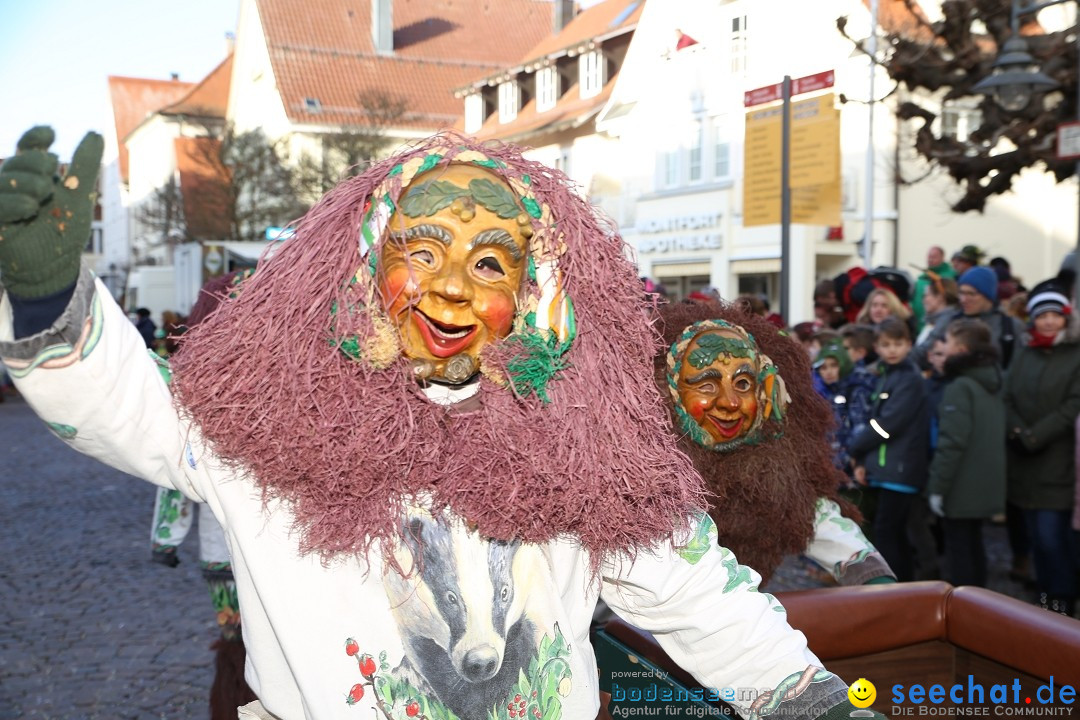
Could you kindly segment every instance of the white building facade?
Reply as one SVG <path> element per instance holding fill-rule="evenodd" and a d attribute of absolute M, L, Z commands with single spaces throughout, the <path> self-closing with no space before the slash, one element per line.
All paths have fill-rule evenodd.
<path fill-rule="evenodd" d="M 743 227 L 745 91 L 782 81 L 785 74 L 796 78 L 831 70 L 835 72 L 835 91 L 856 98 L 867 95 L 868 61 L 852 56 L 852 45 L 836 31 L 835 18 L 848 13 L 857 32 L 858 18 L 868 27 L 868 12 L 857 2 L 838 0 L 804 3 L 775 0 L 716 2 L 686 0 L 676 3 L 647 3 L 613 95 L 597 123 L 600 131 L 619 137 L 621 166 L 612 171 L 623 178 L 623 208 L 617 219 L 636 257 L 641 274 L 661 281 L 676 299 L 711 285 L 726 299 L 745 293 L 766 295 L 776 309 L 780 287 L 780 225 Z M 861 237 L 868 113 L 865 104 L 841 105 L 841 182 L 844 198 L 841 226 L 792 225 L 791 234 L 791 307 L 786 314 L 791 323 L 813 317 L 812 290 L 818 277 L 831 277 L 860 262 L 857 241 Z M 889 173 L 875 180 L 874 263 L 889 264 L 895 247 L 895 199 Z M 887 167 L 895 153 L 895 119 L 880 107 L 875 120 L 877 165 Z"/>

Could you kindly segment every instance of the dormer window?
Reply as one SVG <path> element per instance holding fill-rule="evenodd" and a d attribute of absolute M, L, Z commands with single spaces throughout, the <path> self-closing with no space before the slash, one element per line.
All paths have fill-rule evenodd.
<path fill-rule="evenodd" d="M 560 77 L 556 66 L 549 66 L 536 71 L 536 111 L 541 112 L 554 108 L 560 94 Z"/>
<path fill-rule="evenodd" d="M 305 97 L 304 102 L 306 111 L 312 114 L 319 114 L 322 108 L 321 103 L 318 98 Z"/>
<path fill-rule="evenodd" d="M 483 125 L 486 117 L 485 101 L 481 93 L 477 92 L 465 96 L 465 129 L 466 133 L 475 133 L 479 131 Z"/>
<path fill-rule="evenodd" d="M 520 90 L 517 82 L 513 81 L 502 82 L 498 87 L 499 111 L 499 119 L 500 123 L 507 123 L 516 119 L 520 102 Z"/>
<path fill-rule="evenodd" d="M 596 49 L 582 54 L 579 59 L 579 74 L 580 96 L 584 98 L 592 97 L 600 93 L 605 81 L 605 65 L 602 51 Z"/>

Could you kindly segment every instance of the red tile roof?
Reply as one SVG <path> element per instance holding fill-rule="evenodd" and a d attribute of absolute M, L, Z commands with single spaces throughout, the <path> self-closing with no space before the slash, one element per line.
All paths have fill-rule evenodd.
<path fill-rule="evenodd" d="M 575 82 L 558 100 L 555 107 L 542 112 L 537 112 L 535 98 L 531 98 L 519 111 L 515 120 L 504 124 L 499 122 L 497 111 L 492 113 L 475 135 L 481 139 L 519 140 L 529 135 L 576 127 L 590 118 L 602 109 L 610 95 L 618 74 L 616 67 L 598 95 L 583 100 L 580 96 L 580 84 Z M 549 35 L 523 55 L 516 69 L 509 69 L 511 73 L 535 60 L 558 55 L 592 41 L 634 31 L 644 5 L 644 0 L 606 0 L 581 12 L 557 34 Z M 494 79 L 498 75 L 490 75 L 480 80 L 475 80 L 471 85 L 486 84 L 489 78 Z M 535 75 L 528 73 L 526 81 L 533 81 Z M 463 120 L 459 119 L 456 127 L 463 129 Z"/>
<path fill-rule="evenodd" d="M 227 57 L 186 95 L 179 100 L 160 110 L 161 113 L 169 115 L 194 115 L 224 119 L 226 115 L 233 63 L 233 54 Z"/>
<path fill-rule="evenodd" d="M 550 34 L 518 58 L 518 62 L 505 66 L 495 73 L 471 78 L 472 82 L 459 87 L 459 96 L 462 88 L 470 88 L 496 82 L 501 77 L 519 72 L 534 62 L 563 55 L 567 50 L 576 49 L 592 41 L 632 31 L 636 26 L 644 5 L 644 0 L 605 0 L 577 14 L 558 34 Z"/>
<path fill-rule="evenodd" d="M 119 161 L 121 176 L 125 183 L 128 178 L 128 155 L 124 140 L 147 116 L 163 107 L 179 100 L 192 90 L 194 84 L 175 80 L 160 80 L 114 76 L 109 76 L 108 80 L 113 111 L 117 141 L 119 148 Z"/>
<path fill-rule="evenodd" d="M 560 33 L 550 35 L 535 46 L 521 59 L 523 63 L 553 55 L 595 39 L 624 32 L 636 26 L 644 5 L 644 0 L 606 0 L 583 11 L 571 20 Z"/>
<path fill-rule="evenodd" d="M 410 111 L 402 124 L 418 128 L 450 127 L 461 113 L 460 103 L 451 92 L 481 73 L 491 72 L 522 57 L 522 48 L 532 47 L 551 30 L 552 3 L 521 0 L 397 0 L 393 2 L 394 52 L 389 55 L 376 54 L 371 34 L 371 0 L 256 0 L 277 84 L 289 119 L 296 123 L 354 123 L 364 118 L 363 96 L 383 92 L 404 99 Z M 318 101 L 322 112 L 311 113 L 306 106 L 307 97 Z"/>
<path fill-rule="evenodd" d="M 231 205 L 229 201 L 228 170 L 218 161 L 221 144 L 219 140 L 203 137 L 197 138 L 182 137 L 174 139 L 174 145 L 185 219 L 189 236 L 194 239 L 219 239 L 231 237 Z"/>

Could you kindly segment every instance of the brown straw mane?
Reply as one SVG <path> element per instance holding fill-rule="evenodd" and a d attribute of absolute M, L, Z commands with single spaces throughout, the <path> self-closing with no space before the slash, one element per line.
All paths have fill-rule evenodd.
<path fill-rule="evenodd" d="M 298 223 L 295 235 L 257 269 L 237 297 L 189 333 L 174 363 L 176 400 L 191 415 L 216 453 L 239 471 L 249 471 L 267 500 L 280 498 L 292 506 L 301 552 L 317 552 L 326 560 L 337 554 L 366 553 L 375 541 L 399 539 L 404 508 L 417 499 L 435 510 L 447 507 L 475 524 L 485 537 L 541 543 L 568 534 L 579 540 L 598 562 L 605 552 L 626 551 L 668 538 L 694 508 L 705 507 L 705 489 L 688 459 L 676 449 L 674 436 L 651 375 L 650 356 L 659 346 L 645 315 L 640 281 L 624 256 L 622 239 L 576 194 L 564 174 L 523 158 L 512 145 L 481 146 L 457 135 L 439 135 L 377 165 L 336 187 Z M 528 177 L 537 198 L 548 205 L 569 248 L 558 262 L 577 311 L 578 337 L 564 359 L 570 364 L 548 385 L 549 405 L 481 378 L 478 407 L 467 411 L 441 408 L 422 397 L 402 358 L 383 371 L 347 357 L 333 345 L 346 336 L 372 337 L 381 309 L 360 305 L 348 282 L 363 264 L 356 247 L 364 204 L 395 165 L 440 148 L 477 150 L 505 165 L 502 176 Z M 484 360 L 503 370 L 514 351 L 502 342 Z"/>
<path fill-rule="evenodd" d="M 691 457 L 713 495 L 709 511 L 717 525 L 720 544 L 732 550 L 741 563 L 755 568 L 766 581 L 787 554 L 802 553 L 812 538 L 815 503 L 822 496 L 838 501 L 846 516 L 858 518 L 857 511 L 838 496 L 837 489 L 842 475 L 833 465 L 826 434 L 834 419 L 827 403 L 813 389 L 809 359 L 803 347 L 764 319 L 727 303 L 679 303 L 661 307 L 659 326 L 668 347 L 677 340 L 685 328 L 700 320 L 719 319 L 741 326 L 754 337 L 761 351 L 774 361 L 791 397 L 782 426 L 770 421 L 763 428 L 763 441 L 756 445 L 745 445 L 731 452 L 714 452 L 683 436 L 678 446 Z M 655 376 L 658 387 L 666 390 L 666 349 L 656 355 Z"/>

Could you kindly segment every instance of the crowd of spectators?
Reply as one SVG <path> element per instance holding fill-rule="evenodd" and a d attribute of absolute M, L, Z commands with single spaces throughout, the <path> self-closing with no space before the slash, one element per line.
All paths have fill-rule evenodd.
<path fill-rule="evenodd" d="M 1012 557 L 1009 575 L 1032 589 L 1038 605 L 1072 616 L 1080 587 L 1080 491 L 1076 459 L 1080 429 L 1080 328 L 1071 302 L 1075 273 L 1068 258 L 1058 275 L 1027 289 L 1002 256 L 988 260 L 977 246 L 965 245 L 948 256 L 940 246 L 931 248 L 917 278 L 897 268 L 855 269 L 818 283 L 813 294 L 815 319 L 788 327 L 764 297 L 745 295 L 735 299 L 747 312 L 769 318 L 778 328 L 785 328 L 803 344 L 813 364 L 815 390 L 832 406 L 835 425 L 828 433 L 835 462 L 847 479 L 842 491 L 863 510 L 866 531 L 902 581 L 944 578 L 955 584 L 986 586 L 988 570 L 982 532 L 986 522 L 1006 523 Z M 687 302 L 717 299 L 716 290 L 709 288 L 690 295 Z"/>

